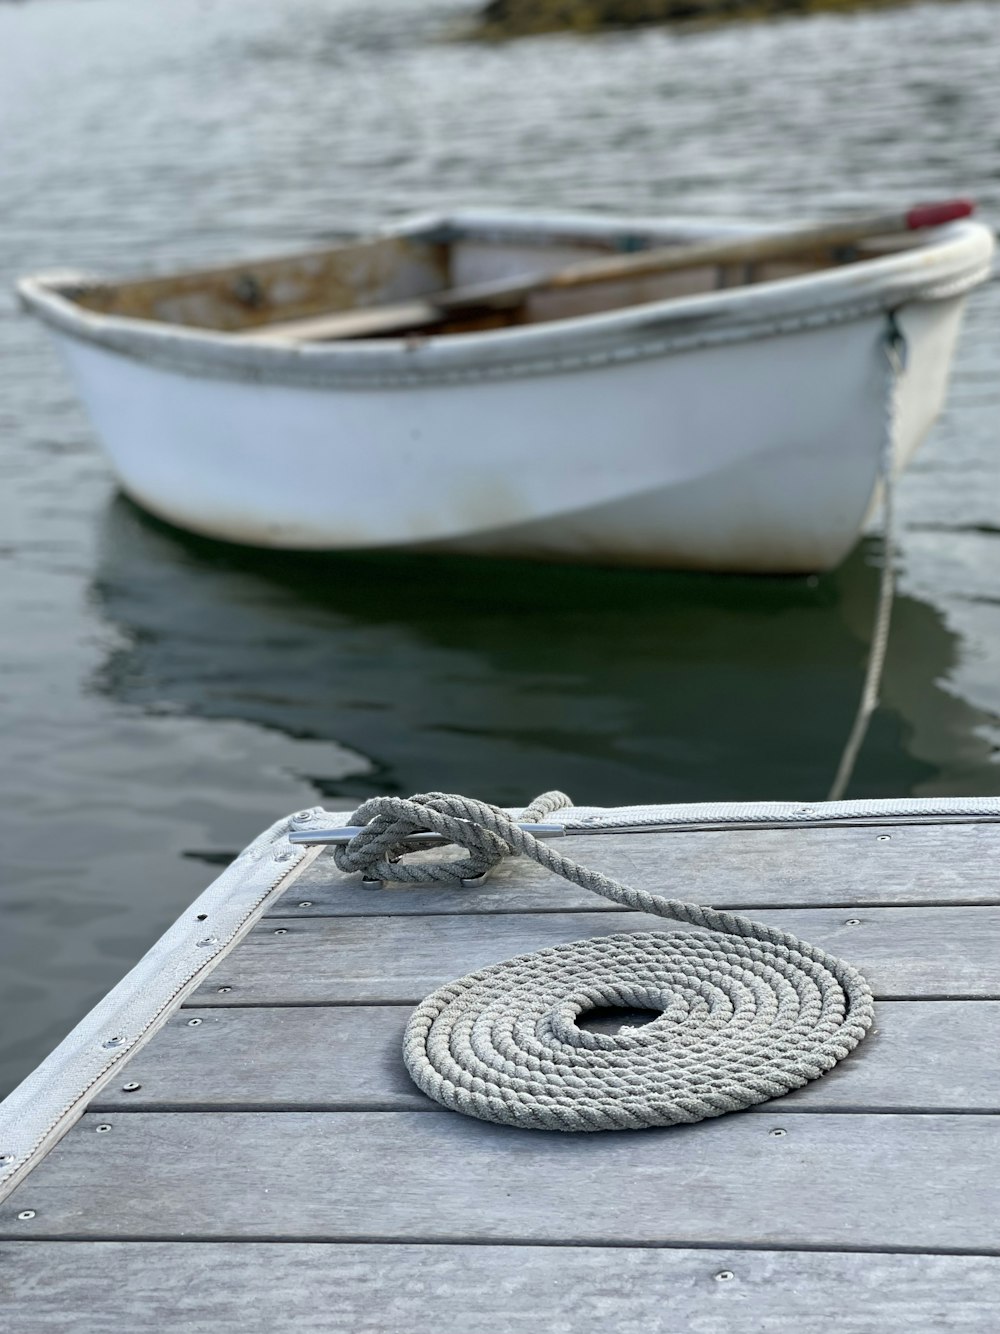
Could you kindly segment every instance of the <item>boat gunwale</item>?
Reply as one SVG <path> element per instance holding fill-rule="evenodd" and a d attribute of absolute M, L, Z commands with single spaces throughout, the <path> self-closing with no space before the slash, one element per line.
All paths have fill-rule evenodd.
<path fill-rule="evenodd" d="M 258 330 L 252 343 L 237 334 L 90 311 L 73 298 L 74 289 L 101 281 L 93 275 L 65 272 L 29 275 L 16 285 L 22 303 L 57 332 L 126 357 L 198 377 L 323 388 L 386 388 L 555 374 L 863 318 L 915 302 L 960 296 L 991 275 L 994 237 L 984 224 L 963 219 L 921 234 L 921 243 L 900 251 L 817 272 L 514 327 L 461 333 L 296 344 Z M 634 218 L 478 210 L 415 218 L 378 233 L 384 238 L 450 234 L 468 237 L 503 230 L 506 239 L 536 239 L 546 231 L 595 237 L 641 232 L 666 240 L 708 240 L 721 236 L 775 234 L 788 229 L 737 222 Z"/>

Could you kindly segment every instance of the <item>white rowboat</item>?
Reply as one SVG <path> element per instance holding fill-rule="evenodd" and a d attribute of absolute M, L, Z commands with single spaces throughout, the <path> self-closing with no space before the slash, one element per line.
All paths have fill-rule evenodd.
<path fill-rule="evenodd" d="M 404 547 L 725 571 L 804 572 L 833 567 L 852 547 L 875 496 L 891 420 L 895 471 L 903 469 L 942 406 L 963 304 L 970 289 L 989 276 L 993 242 L 988 228 L 968 220 L 804 252 L 790 229 L 788 251 L 755 258 L 754 239 L 776 234 L 751 225 L 477 211 L 411 221 L 370 240 L 299 255 L 120 283 L 65 273 L 23 279 L 21 299 L 48 324 L 66 357 L 123 489 L 142 506 L 180 527 L 234 542 L 299 549 Z M 459 307 L 428 321 L 428 300 L 454 289 L 543 275 L 592 258 L 745 237 L 747 259 L 700 263 L 564 289 L 540 287 L 511 309 Z M 891 328 L 905 340 L 905 365 L 892 366 L 885 350 Z"/>

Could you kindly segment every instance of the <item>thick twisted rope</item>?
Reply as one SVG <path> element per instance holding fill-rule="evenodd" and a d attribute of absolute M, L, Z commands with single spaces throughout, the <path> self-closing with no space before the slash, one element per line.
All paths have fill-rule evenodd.
<path fill-rule="evenodd" d="M 338 866 L 379 879 L 438 881 L 467 878 L 508 855 L 527 855 L 546 869 L 628 908 L 690 924 L 700 932 L 627 932 L 548 948 L 479 970 L 438 989 L 415 1009 L 405 1030 L 403 1056 L 411 1077 L 424 1092 L 447 1107 L 481 1119 L 524 1128 L 584 1131 L 651 1127 L 693 1122 L 767 1101 L 816 1079 L 849 1054 L 872 1026 L 874 1010 L 871 988 L 857 969 L 792 935 L 744 917 L 634 889 L 573 862 L 514 823 L 500 808 L 466 798 L 435 793 L 407 799 L 384 797 L 368 800 L 350 819 L 366 829 L 335 855 Z M 428 828 L 471 851 L 462 862 L 408 867 L 393 860 L 412 848 L 407 836 Z M 576 1022 L 587 1010 L 607 1006 L 661 1010 L 658 1019 L 611 1035 L 584 1030 Z M 571 803 L 562 793 L 546 793 L 528 807 L 524 818 L 536 820 Z"/>

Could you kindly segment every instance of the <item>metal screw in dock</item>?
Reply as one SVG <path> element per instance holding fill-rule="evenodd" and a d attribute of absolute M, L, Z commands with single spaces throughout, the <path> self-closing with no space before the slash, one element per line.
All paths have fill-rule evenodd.
<path fill-rule="evenodd" d="M 101 1134 L 110 1132 L 112 1130 L 112 1126 L 107 1123 L 103 1123 L 96 1126 L 95 1129 L 96 1133 Z"/>
<path fill-rule="evenodd" d="M 733 1272 L 728 1270 L 723 1270 L 716 1273 L 715 1277 L 716 1281 L 725 1282 L 732 1280 L 734 1276 Z"/>
<path fill-rule="evenodd" d="M 204 1021 L 199 1017 L 194 1017 L 187 1021 L 188 1026 L 198 1026 Z"/>
<path fill-rule="evenodd" d="M 26 1209 L 19 1212 L 17 1216 L 20 1221 L 26 1221 L 34 1218 L 36 1215 L 34 1210 Z"/>
<path fill-rule="evenodd" d="M 131 1092 L 138 1091 L 141 1087 L 140 1083 L 133 1081 L 129 1081 L 122 1086 L 123 1092 Z"/>
<path fill-rule="evenodd" d="M 787 1133 L 785 1129 L 781 1128 L 774 1128 L 769 1131 L 770 1137 L 784 1137 Z"/>

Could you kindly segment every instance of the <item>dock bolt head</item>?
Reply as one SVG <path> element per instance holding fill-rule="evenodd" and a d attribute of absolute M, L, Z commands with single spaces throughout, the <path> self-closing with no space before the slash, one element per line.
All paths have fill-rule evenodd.
<path fill-rule="evenodd" d="M 133 1092 L 138 1090 L 141 1088 L 141 1084 L 135 1081 L 129 1081 L 122 1086 L 123 1091 L 128 1092 Z"/>
<path fill-rule="evenodd" d="M 102 1042 L 103 1049 L 115 1049 L 119 1048 L 125 1044 L 126 1040 L 125 1035 L 116 1035 Z"/>
<path fill-rule="evenodd" d="M 732 1280 L 734 1276 L 733 1272 L 728 1270 L 723 1270 L 716 1273 L 715 1277 L 716 1281 L 725 1282 Z"/>
<path fill-rule="evenodd" d="M 32 1219 L 36 1216 L 35 1211 L 30 1209 L 20 1211 L 17 1216 L 19 1221 L 26 1221 Z"/>
<path fill-rule="evenodd" d="M 95 1132 L 99 1134 L 107 1133 L 112 1130 L 112 1126 L 107 1123 L 101 1123 L 95 1127 Z"/>

